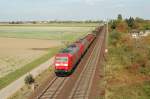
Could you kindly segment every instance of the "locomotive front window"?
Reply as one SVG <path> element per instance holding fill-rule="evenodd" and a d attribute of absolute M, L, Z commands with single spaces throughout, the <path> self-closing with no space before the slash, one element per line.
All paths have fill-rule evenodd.
<path fill-rule="evenodd" d="M 66 57 L 56 57 L 56 61 L 59 62 L 67 62 L 68 60 L 68 58 Z"/>

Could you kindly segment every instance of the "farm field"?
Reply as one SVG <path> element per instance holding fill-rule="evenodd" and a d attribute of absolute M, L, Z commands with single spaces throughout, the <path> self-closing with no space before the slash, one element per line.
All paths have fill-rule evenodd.
<path fill-rule="evenodd" d="M 68 24 L 68 27 L 65 23 L 63 27 L 63 25 L 59 25 L 55 24 L 56 25 L 49 25 L 51 26 L 45 25 L 0 25 L 0 37 L 5 37 L 22 38 L 27 38 L 42 39 L 57 40 L 55 39 L 60 40 L 66 40 L 70 41 L 75 40 L 82 35 L 84 35 L 89 32 L 93 29 L 95 28 L 95 24 L 94 23 L 92 27 L 91 24 L 87 25 L 89 24 L 79 26 L 77 25 Z"/>
<path fill-rule="evenodd" d="M 24 39 L 8 38 L 4 38 L 0 37 L 0 77 L 2 77 L 11 72 L 16 70 L 16 69 L 20 68 L 26 64 L 32 61 L 42 55 L 47 53 L 47 49 L 58 46 L 62 45 L 61 44 L 61 42 L 52 40 L 46 40 L 30 39 Z"/>
<path fill-rule="evenodd" d="M 7 85 L 22 75 L 28 72 L 43 62 L 47 60 L 58 51 L 60 47 L 64 46 L 64 41 L 71 42 L 85 35 L 91 31 L 95 28 L 96 24 L 91 25 L 85 24 L 80 25 L 66 24 L 44 25 L 8 25 L 4 24 L 6 25 L 0 25 L 0 89 Z"/>

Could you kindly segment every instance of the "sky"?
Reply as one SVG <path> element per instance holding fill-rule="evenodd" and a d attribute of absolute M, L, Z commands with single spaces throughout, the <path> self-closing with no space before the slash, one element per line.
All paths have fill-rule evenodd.
<path fill-rule="evenodd" d="M 136 17 L 140 17 L 146 19 L 150 19 L 150 0 L 0 0 L 0 21 L 24 21 L 43 20 L 104 20 L 116 18 L 118 14 L 122 14 L 122 16 L 126 18 L 130 16 Z"/>

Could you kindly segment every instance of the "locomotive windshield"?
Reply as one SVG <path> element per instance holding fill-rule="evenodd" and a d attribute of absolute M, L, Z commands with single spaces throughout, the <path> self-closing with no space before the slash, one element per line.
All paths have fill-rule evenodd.
<path fill-rule="evenodd" d="M 56 57 L 56 62 L 67 62 L 68 60 L 68 58 L 66 57 Z"/>

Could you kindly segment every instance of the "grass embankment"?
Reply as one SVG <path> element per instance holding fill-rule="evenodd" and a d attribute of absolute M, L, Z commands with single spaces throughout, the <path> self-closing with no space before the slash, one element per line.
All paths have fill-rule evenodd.
<path fill-rule="evenodd" d="M 5 87 L 12 82 L 15 81 L 15 80 L 28 72 L 29 72 L 33 69 L 49 59 L 55 54 L 57 53 L 60 48 L 56 47 L 58 48 L 51 48 L 49 52 L 46 54 L 35 60 L 30 63 L 29 63 L 21 68 L 16 70 L 16 71 L 13 72 L 8 74 L 9 75 L 3 76 L 5 77 L 0 78 L 0 89 L 4 88 Z"/>
<path fill-rule="evenodd" d="M 148 38 L 150 38 L 150 36 L 142 39 L 140 39 L 137 41 L 129 36 L 128 33 L 119 33 L 115 31 L 114 31 L 109 34 L 109 44 L 106 68 L 106 82 L 107 80 L 106 88 L 105 99 L 149 99 L 150 97 L 150 61 L 149 63 L 150 57 L 149 58 L 150 53 L 150 49 L 149 48 L 150 42 Z"/>
<path fill-rule="evenodd" d="M 26 85 L 24 86 L 13 95 L 9 98 L 7 99 L 28 99 L 32 94 L 33 93 L 33 89 L 32 88 L 31 89 L 32 85 L 28 86 L 30 85 Z M 44 71 L 42 72 L 44 73 L 42 73 L 35 78 L 35 81 L 38 86 L 44 85 L 42 84 L 45 83 L 47 80 L 47 78 L 51 79 L 52 77 L 51 78 L 52 74 L 51 76 L 53 69 L 51 67 L 50 68 Z M 49 76 L 44 76 L 47 75 Z"/>

